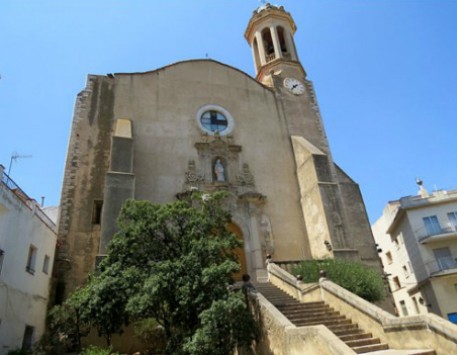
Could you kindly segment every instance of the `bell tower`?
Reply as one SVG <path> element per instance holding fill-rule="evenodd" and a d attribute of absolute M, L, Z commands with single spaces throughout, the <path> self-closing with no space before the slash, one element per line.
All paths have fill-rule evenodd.
<path fill-rule="evenodd" d="M 290 140 L 291 146 L 295 161 L 294 172 L 298 182 L 300 203 L 311 255 L 315 259 L 335 258 L 359 260 L 380 269 L 380 265 L 363 202 L 358 186 L 333 160 L 312 82 L 307 79 L 307 74 L 299 60 L 293 37 L 297 28 L 291 15 L 281 6 L 276 6 L 266 3 L 254 11 L 245 32 L 245 37 L 251 47 L 256 73 L 256 80 L 272 89 L 275 95 L 286 128 L 284 132 L 285 138 Z"/>
<path fill-rule="evenodd" d="M 286 12 L 283 6 L 275 6 L 267 3 L 254 11 L 245 32 L 245 37 L 251 47 L 256 73 L 256 79 L 260 82 L 269 86 L 273 86 L 271 75 L 280 73 L 292 76 L 301 76 L 305 78 L 306 74 L 299 61 L 293 37 L 296 30 L 296 26 L 290 14 Z"/>

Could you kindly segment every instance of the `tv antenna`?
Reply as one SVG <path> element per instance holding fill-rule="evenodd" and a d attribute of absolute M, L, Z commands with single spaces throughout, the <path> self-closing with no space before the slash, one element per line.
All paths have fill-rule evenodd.
<path fill-rule="evenodd" d="M 11 156 L 8 172 L 8 177 L 10 177 L 10 173 L 13 161 L 17 161 L 17 159 L 21 158 L 30 158 L 33 156 L 31 155 L 21 155 L 16 152 L 13 152 Z"/>

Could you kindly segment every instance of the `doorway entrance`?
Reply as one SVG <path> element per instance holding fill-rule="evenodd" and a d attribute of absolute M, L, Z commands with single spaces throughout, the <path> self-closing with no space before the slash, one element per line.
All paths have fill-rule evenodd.
<path fill-rule="evenodd" d="M 240 265 L 240 271 L 237 273 L 233 274 L 233 277 L 235 281 L 241 281 L 242 277 L 243 274 L 247 274 L 247 267 L 245 251 L 243 246 L 240 247 L 235 249 L 234 252 L 236 254 L 238 261 Z M 232 223 L 230 223 L 227 228 L 228 230 L 234 234 L 237 238 L 239 240 L 244 243 L 243 233 L 242 232 L 240 228 L 236 225 Z"/>

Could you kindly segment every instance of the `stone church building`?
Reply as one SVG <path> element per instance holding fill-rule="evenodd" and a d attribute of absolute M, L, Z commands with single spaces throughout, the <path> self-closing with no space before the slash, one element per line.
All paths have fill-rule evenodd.
<path fill-rule="evenodd" d="M 230 196 L 227 203 L 234 219 L 230 228 L 244 243 L 244 249 L 239 253 L 242 270 L 255 278 L 265 277 L 265 256 L 270 253 L 275 261 L 332 258 L 358 259 L 369 265 L 380 267 L 363 201 L 357 184 L 333 161 L 313 87 L 298 57 L 294 42 L 295 24 L 290 14 L 281 7 L 266 4 L 254 11 L 244 34 L 251 48 L 256 71 L 255 78 L 229 65 L 208 59 L 178 62 L 149 72 L 89 75 L 86 88 L 77 96 L 65 171 L 58 236 L 59 246 L 56 265 L 57 293 L 63 296 L 85 281 L 88 273 L 94 270 L 98 258 L 106 254 L 108 244 L 116 230 L 116 219 L 124 201 L 128 199 L 148 200 L 157 203 L 171 202 L 191 191 L 226 190 Z"/>

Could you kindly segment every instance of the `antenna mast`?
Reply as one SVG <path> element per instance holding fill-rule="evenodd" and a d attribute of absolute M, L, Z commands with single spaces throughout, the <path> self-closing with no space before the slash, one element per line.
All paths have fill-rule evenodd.
<path fill-rule="evenodd" d="M 10 173 L 13 161 L 13 160 L 15 161 L 19 158 L 30 158 L 33 156 L 31 155 L 20 155 L 16 152 L 13 152 L 11 156 L 8 172 L 8 177 L 10 177 Z"/>

